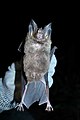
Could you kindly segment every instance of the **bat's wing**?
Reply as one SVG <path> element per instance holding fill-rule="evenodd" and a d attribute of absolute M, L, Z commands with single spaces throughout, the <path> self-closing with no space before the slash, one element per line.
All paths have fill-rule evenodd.
<path fill-rule="evenodd" d="M 12 62 L 11 66 L 8 67 L 8 72 L 7 70 L 3 79 L 1 77 L 0 80 L 0 112 L 2 112 L 2 111 L 11 109 L 15 107 L 15 103 L 11 103 L 14 99 L 15 84 L 15 64 L 13 63 Z"/>
<path fill-rule="evenodd" d="M 11 66 L 8 66 L 8 71 L 6 71 L 3 81 L 3 84 L 7 87 L 7 91 L 8 89 L 11 93 L 12 96 L 14 94 L 15 86 L 15 74 L 16 72 L 15 67 L 15 63 L 12 63 Z M 11 97 L 10 98 L 11 100 Z"/>
<path fill-rule="evenodd" d="M 51 59 L 48 71 L 48 79 L 49 89 L 51 87 L 53 83 L 53 79 L 52 76 L 53 76 L 55 72 L 55 68 L 57 64 L 57 60 L 55 55 L 54 54 L 53 52 Z"/>

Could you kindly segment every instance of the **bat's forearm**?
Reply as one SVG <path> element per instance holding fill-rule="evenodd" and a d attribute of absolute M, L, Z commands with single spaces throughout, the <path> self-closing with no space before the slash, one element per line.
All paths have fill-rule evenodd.
<path fill-rule="evenodd" d="M 47 84 L 46 89 L 47 99 L 47 103 L 50 103 L 49 98 L 49 86 Z"/>
<path fill-rule="evenodd" d="M 49 88 L 50 87 L 46 86 L 46 91 L 48 99 L 49 97 Z"/>

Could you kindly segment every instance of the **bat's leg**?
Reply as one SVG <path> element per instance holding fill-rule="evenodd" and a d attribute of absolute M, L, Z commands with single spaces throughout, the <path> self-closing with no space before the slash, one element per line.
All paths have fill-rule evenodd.
<path fill-rule="evenodd" d="M 17 108 L 17 110 L 22 111 L 24 111 L 23 102 L 25 95 L 28 87 L 29 81 L 26 86 L 25 84 L 25 89 L 21 100 L 20 104 L 19 104 L 14 108 Z"/>
<path fill-rule="evenodd" d="M 50 102 L 49 97 L 49 86 L 46 86 L 47 99 L 47 105 L 45 110 L 48 111 L 53 111 L 53 108 Z"/>

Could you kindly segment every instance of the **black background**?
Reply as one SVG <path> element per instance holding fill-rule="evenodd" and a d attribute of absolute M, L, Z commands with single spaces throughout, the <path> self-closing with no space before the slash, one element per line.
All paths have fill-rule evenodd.
<path fill-rule="evenodd" d="M 77 120 L 78 117 L 79 119 L 79 107 L 80 109 L 79 100 L 79 93 L 80 95 L 79 86 L 79 73 L 80 75 L 79 66 L 79 41 L 77 41 L 77 37 L 76 33 L 77 29 L 76 30 L 77 22 L 77 15 L 71 14 L 56 14 L 55 16 L 54 12 L 51 16 L 50 14 L 45 15 L 32 15 L 27 12 L 28 13 L 21 12 L 21 9 L 20 11 L 14 12 L 4 12 L 1 17 L 0 28 L 1 35 L 0 38 L 0 77 L 4 76 L 5 72 L 7 69 L 8 65 L 9 65 L 13 62 L 15 62 L 19 60 L 21 55 L 17 50 L 19 45 L 25 38 L 28 30 L 28 26 L 30 22 L 31 18 L 32 19 L 36 22 L 39 27 L 43 27 L 48 24 L 51 23 L 52 23 L 52 47 L 55 46 L 59 47 L 58 48 L 55 53 L 58 63 L 57 62 L 56 71 L 54 77 L 54 83 L 50 90 L 50 99 L 54 108 L 54 112 L 50 113 L 45 112 L 41 107 L 40 109 L 35 105 L 33 106 L 30 112 L 35 116 L 34 119 L 36 118 L 40 120 L 43 120 L 44 118 L 50 120 L 54 119 L 55 120 L 60 119 Z M 13 111 L 6 112 L 2 113 L 0 118 L 1 120 L 1 116 L 3 120 L 9 113 L 11 118 L 12 119 L 18 119 L 16 118 L 23 119 L 27 119 L 28 114 L 27 111 L 23 113 L 19 113 L 19 112 L 13 110 Z"/>

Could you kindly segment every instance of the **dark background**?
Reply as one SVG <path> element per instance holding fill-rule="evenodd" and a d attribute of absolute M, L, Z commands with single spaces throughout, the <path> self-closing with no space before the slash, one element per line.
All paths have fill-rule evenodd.
<path fill-rule="evenodd" d="M 1 120 L 1 116 L 3 120 L 9 113 L 10 115 L 11 116 L 7 119 L 27 119 L 27 118 L 29 114 L 33 116 L 33 118 L 39 120 L 37 119 L 42 120 L 45 118 L 45 120 L 52 120 L 52 119 L 56 120 L 62 118 L 60 119 L 71 120 L 78 120 L 80 111 L 80 106 L 79 102 L 80 98 L 80 92 L 79 87 L 80 89 L 79 80 L 79 73 L 80 75 L 79 66 L 79 42 L 77 41 L 76 30 L 76 25 L 74 24 L 77 20 L 77 16 L 71 14 L 69 15 L 66 14 L 62 15 L 61 14 L 55 15 L 42 15 L 44 16 L 36 15 L 30 15 L 23 13 L 18 12 L 15 14 L 8 14 L 10 13 L 3 14 L 3 16 L 1 18 L 0 29 L 1 33 L 0 40 L 0 77 L 3 77 L 8 66 L 9 65 L 13 62 L 17 62 L 19 61 L 21 57 L 21 52 L 20 54 L 17 50 L 19 45 L 25 38 L 28 30 L 28 26 L 30 22 L 31 18 L 32 19 L 36 22 L 39 27 L 43 27 L 48 24 L 51 23 L 52 23 L 52 47 L 55 46 L 59 47 L 58 48 L 55 53 L 57 59 L 57 63 L 55 75 L 53 76 L 54 80 L 54 83 L 50 90 L 50 98 L 51 102 L 54 107 L 54 112 L 50 113 L 48 113 L 43 110 L 44 106 L 40 107 L 39 108 L 36 104 L 31 107 L 30 111 L 27 111 L 23 113 L 22 112 L 18 112 L 14 110 L 5 112 L 2 113 L 0 118 Z"/>

